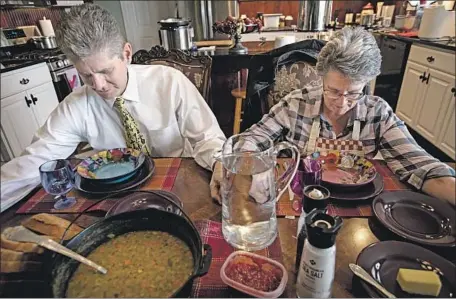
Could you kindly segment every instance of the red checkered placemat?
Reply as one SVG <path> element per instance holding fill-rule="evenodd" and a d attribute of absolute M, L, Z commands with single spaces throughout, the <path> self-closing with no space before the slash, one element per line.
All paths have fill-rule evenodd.
<path fill-rule="evenodd" d="M 354 202 L 345 202 L 342 204 L 333 203 L 328 204 L 328 213 L 333 216 L 352 217 L 368 217 L 373 215 L 370 199 L 364 202 L 366 203 Z M 406 190 L 410 189 L 396 177 L 387 166 L 384 161 L 376 160 L 372 160 L 379 174 L 382 175 L 384 182 L 384 191 L 393 191 Z M 288 192 L 285 192 L 279 200 L 276 207 L 277 216 L 298 216 L 301 214 L 292 209 L 292 201 L 290 201 Z M 298 198 L 296 194 L 294 198 Z"/>
<path fill-rule="evenodd" d="M 99 198 L 105 197 L 102 195 L 96 198 L 87 198 L 80 192 L 74 189 L 67 195 L 76 197 L 77 203 L 73 206 L 67 209 L 61 210 L 55 210 L 53 207 L 55 200 L 53 196 L 46 193 L 45 189 L 41 189 L 36 193 L 25 203 L 18 209 L 17 214 L 50 213 L 78 213 L 83 211 L 95 202 Z M 162 190 L 171 191 L 175 181 L 181 161 L 181 158 L 162 158 L 158 159 L 154 159 L 155 165 L 155 171 L 149 180 L 142 185 L 141 190 Z M 117 202 L 114 200 L 106 200 L 95 205 L 88 210 L 91 211 L 102 211 L 106 212 Z"/>
<path fill-rule="evenodd" d="M 222 233 L 222 223 L 208 220 L 203 220 L 201 221 L 196 221 L 195 224 L 201 236 L 202 242 L 205 244 L 209 244 L 212 248 L 212 260 L 209 271 L 206 275 L 196 279 L 193 284 L 191 297 L 194 298 L 200 297 L 219 298 L 242 297 L 248 297 L 248 296 L 229 287 L 221 281 L 220 272 L 221 268 L 226 259 L 235 249 L 224 240 Z M 276 239 L 269 247 L 263 250 L 255 252 L 256 253 L 271 258 L 283 264 L 279 235 Z"/>

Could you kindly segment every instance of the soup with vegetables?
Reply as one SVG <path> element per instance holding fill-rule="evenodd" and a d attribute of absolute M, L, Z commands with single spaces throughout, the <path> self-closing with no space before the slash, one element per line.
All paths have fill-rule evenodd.
<path fill-rule="evenodd" d="M 106 268 L 108 272 L 104 275 L 83 264 L 78 267 L 70 280 L 67 291 L 67 297 L 128 297 L 132 298 L 139 297 L 170 297 L 184 284 L 192 274 L 194 265 L 191 251 L 185 242 L 165 232 L 155 231 L 137 231 L 121 235 L 101 245 L 88 255 L 89 259 Z"/>

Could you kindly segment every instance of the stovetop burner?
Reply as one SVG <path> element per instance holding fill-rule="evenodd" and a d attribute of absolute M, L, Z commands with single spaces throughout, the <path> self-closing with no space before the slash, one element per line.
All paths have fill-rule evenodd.
<path fill-rule="evenodd" d="M 58 49 L 53 49 L 45 50 L 47 49 L 44 49 L 40 50 L 32 50 L 32 51 L 13 54 L 13 59 L 24 60 L 46 60 L 50 61 L 54 59 L 65 59 L 65 57 L 63 53 Z"/>

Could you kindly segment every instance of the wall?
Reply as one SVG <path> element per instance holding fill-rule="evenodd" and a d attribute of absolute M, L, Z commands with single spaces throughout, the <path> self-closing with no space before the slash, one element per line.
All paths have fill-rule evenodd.
<path fill-rule="evenodd" d="M 120 29 L 123 35 L 126 37 L 126 32 L 124 23 L 124 19 L 121 7 L 120 1 L 118 0 L 109 1 L 95 0 L 94 3 L 106 9 L 111 12 L 117 21 Z"/>
<path fill-rule="evenodd" d="M 290 14 L 293 18 L 292 24 L 297 24 L 298 15 L 299 9 L 299 1 L 244 1 L 239 2 L 239 10 L 241 15 L 245 14 L 249 17 L 255 17 L 257 14 L 257 12 L 261 12 L 265 14 L 274 13 L 281 13 L 286 16 Z"/>
<path fill-rule="evenodd" d="M 240 14 L 245 14 L 249 17 L 256 16 L 257 12 L 270 13 L 281 13 L 284 15 L 292 15 L 294 20 L 292 24 L 297 24 L 297 22 L 299 11 L 299 5 L 300 1 L 294 0 L 269 1 L 247 0 L 241 0 L 239 6 Z M 361 12 L 363 6 L 370 2 L 375 8 L 378 0 L 365 0 L 343 1 L 337 0 L 333 2 L 332 19 L 333 21 L 337 15 L 339 22 L 343 22 L 345 18 L 345 14 L 348 9 L 355 13 Z M 401 5 L 402 1 L 388 0 L 382 0 L 387 5 L 395 4 L 398 10 Z"/>
<path fill-rule="evenodd" d="M 59 22 L 64 11 L 62 8 L 19 8 L 17 9 L 2 9 L 0 15 L 0 27 L 5 28 L 14 28 L 20 26 L 33 25 L 37 25 L 39 29 L 39 24 L 38 20 L 43 19 L 44 16 L 51 21 L 54 27 Z"/>

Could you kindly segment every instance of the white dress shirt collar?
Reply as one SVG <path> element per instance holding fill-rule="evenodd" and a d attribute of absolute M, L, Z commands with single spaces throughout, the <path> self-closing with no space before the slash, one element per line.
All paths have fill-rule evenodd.
<path fill-rule="evenodd" d="M 127 101 L 140 102 L 140 98 L 139 95 L 137 77 L 136 72 L 132 69 L 130 65 L 128 65 L 127 68 L 128 76 L 126 89 L 125 90 L 121 96 L 123 98 Z M 104 100 L 111 106 L 109 107 L 113 107 L 115 100 L 116 99 L 108 99 L 110 100 Z"/>

